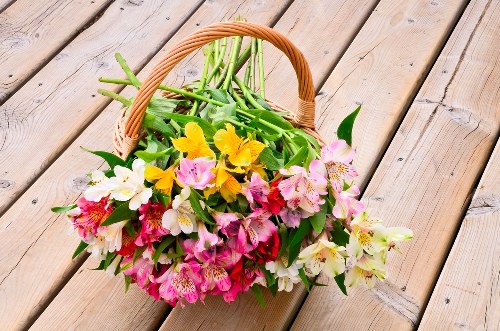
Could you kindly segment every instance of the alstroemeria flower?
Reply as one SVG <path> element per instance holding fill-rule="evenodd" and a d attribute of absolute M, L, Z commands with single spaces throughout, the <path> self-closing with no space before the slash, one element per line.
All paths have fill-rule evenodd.
<path fill-rule="evenodd" d="M 140 214 L 139 219 L 141 226 L 141 230 L 135 242 L 139 246 L 144 246 L 144 245 L 158 241 L 159 238 L 170 233 L 170 231 L 162 226 L 162 220 L 163 216 L 167 209 L 159 202 L 152 204 L 149 202 L 142 205 L 139 209 Z"/>
<path fill-rule="evenodd" d="M 257 282 L 261 284 L 265 284 L 264 276 L 262 271 L 258 268 L 245 268 L 245 259 L 241 258 L 234 266 L 231 270 L 229 275 L 232 283 L 231 288 L 227 291 L 222 293 L 225 302 L 229 303 L 235 301 L 238 294 L 248 291 L 253 284 Z"/>
<path fill-rule="evenodd" d="M 270 182 L 270 190 L 267 196 L 267 201 L 262 202 L 262 207 L 273 214 L 279 214 L 281 210 L 285 207 L 286 203 L 278 187 L 280 182 L 283 180 L 283 176 L 279 178 Z"/>
<path fill-rule="evenodd" d="M 103 223 L 113 210 L 107 197 L 102 198 L 96 202 L 87 200 L 82 196 L 77 202 L 78 207 L 72 210 L 70 214 L 71 216 L 70 220 L 76 230 L 77 230 L 80 237 L 85 240 L 90 240 L 91 236 L 97 234 L 97 231 L 101 223 Z"/>
<path fill-rule="evenodd" d="M 172 166 L 165 170 L 163 170 L 155 166 L 149 165 L 145 167 L 145 179 L 152 182 L 156 181 L 155 188 L 165 194 L 170 195 L 172 190 L 173 184 L 175 179 L 175 175 L 174 166 Z"/>
<path fill-rule="evenodd" d="M 255 203 L 261 204 L 268 202 L 267 196 L 270 192 L 270 188 L 268 183 L 262 179 L 258 173 L 253 173 L 250 181 L 242 185 L 242 192 L 245 196 L 250 204 L 251 208 L 255 208 Z"/>
<path fill-rule="evenodd" d="M 135 159 L 132 164 L 132 170 L 121 166 L 115 166 L 114 169 L 115 176 L 109 179 L 106 184 L 110 189 L 110 198 L 119 201 L 126 201 L 130 200 L 129 207 L 132 210 L 136 210 L 143 204 L 148 202 L 152 195 L 152 189 L 145 187 L 144 182 L 145 162 L 141 159 Z"/>
<path fill-rule="evenodd" d="M 358 175 L 354 167 L 350 163 L 352 162 L 355 152 L 344 140 L 336 140 L 329 144 L 324 146 L 321 151 L 321 160 L 325 165 L 328 173 L 328 177 L 333 188 L 338 192 L 342 191 L 345 180 L 353 179 Z"/>
<path fill-rule="evenodd" d="M 376 258 L 364 255 L 357 260 L 353 266 L 348 266 L 348 270 L 346 273 L 344 284 L 348 287 L 356 286 L 361 282 L 369 289 L 373 288 L 375 284 L 376 278 L 383 280 L 387 277 L 386 272 L 384 264 Z"/>
<path fill-rule="evenodd" d="M 183 305 L 182 298 L 184 298 L 187 302 L 192 303 L 196 302 L 199 297 L 199 289 L 202 279 L 200 272 L 202 268 L 198 262 L 194 261 L 190 261 L 180 264 L 171 266 L 164 274 L 159 277 L 154 279 L 154 282 L 161 284 L 159 290 L 160 295 L 165 301 L 174 303 L 178 301 Z"/>
<path fill-rule="evenodd" d="M 326 188 L 327 186 L 326 171 L 323 165 L 317 160 L 313 160 L 309 167 L 310 172 L 307 172 L 305 168 L 298 166 L 292 166 L 288 169 L 281 169 L 280 173 L 290 177 L 281 181 L 278 186 L 279 189 L 289 208 L 293 210 L 300 208 L 310 214 L 320 211 L 320 205 L 326 201 L 320 197 L 327 194 Z"/>
<path fill-rule="evenodd" d="M 304 264 L 307 271 L 312 275 L 316 276 L 322 271 L 332 278 L 344 272 L 345 270 L 345 248 L 339 246 L 333 242 L 329 241 L 325 238 L 320 238 L 317 242 L 310 245 L 301 251 L 299 255 L 298 261 Z"/>
<path fill-rule="evenodd" d="M 211 170 L 215 167 L 216 161 L 205 157 L 201 157 L 192 160 L 185 158 L 180 161 L 179 169 L 176 170 L 177 179 L 180 184 L 184 186 L 188 186 L 192 187 L 196 189 L 202 190 L 208 187 L 212 187 L 214 184 L 210 183 L 215 176 Z"/>
<path fill-rule="evenodd" d="M 275 261 L 267 262 L 264 267 L 271 272 L 278 281 L 278 291 L 284 291 L 289 292 L 293 289 L 293 285 L 301 281 L 298 270 L 302 268 L 302 264 L 297 260 L 294 261 L 290 267 L 287 267 L 288 263 L 288 259 L 286 256 L 282 256 L 282 257 Z"/>
<path fill-rule="evenodd" d="M 365 205 L 361 202 L 354 198 L 360 194 L 359 188 L 355 185 L 352 185 L 348 190 L 340 192 L 334 191 L 335 205 L 332 210 L 333 216 L 338 219 L 345 219 L 348 226 L 351 221 L 352 216 L 360 213 L 365 210 Z"/>
<path fill-rule="evenodd" d="M 218 290 L 223 292 L 229 290 L 231 286 L 231 281 L 229 276 L 226 270 L 220 266 L 213 264 L 209 264 L 204 267 L 202 273 L 203 279 L 201 283 L 200 287 L 203 292 L 211 291 L 217 288 Z"/>
<path fill-rule="evenodd" d="M 195 218 L 195 214 L 188 199 L 191 193 L 190 187 L 186 187 L 182 189 L 180 194 L 175 197 L 172 203 L 172 208 L 167 210 L 163 215 L 162 220 L 162 226 L 166 229 L 168 229 L 173 236 L 177 236 L 182 232 L 188 234 L 197 231 L 197 227 Z"/>
<path fill-rule="evenodd" d="M 269 218 L 272 214 L 262 209 L 257 209 L 241 221 L 231 223 L 225 230 L 229 237 L 228 246 L 230 247 L 239 253 L 245 254 L 250 252 L 258 246 L 259 242 L 267 241 L 277 229 L 276 226 Z"/>
<path fill-rule="evenodd" d="M 225 229 L 228 226 L 233 222 L 238 221 L 239 219 L 238 215 L 234 213 L 226 213 L 215 211 L 212 214 L 212 215 L 217 224 L 220 228 L 222 233 L 227 235 Z"/>
<path fill-rule="evenodd" d="M 295 228 L 299 226 L 302 218 L 307 218 L 309 215 L 309 213 L 302 211 L 304 210 L 298 209 L 292 210 L 292 209 L 285 207 L 280 210 L 279 215 L 286 226 L 286 227 L 291 228 Z"/>
<path fill-rule="evenodd" d="M 134 261 L 132 257 L 125 257 L 121 263 L 121 267 L 123 268 L 127 266 L 130 266 L 123 271 L 123 274 L 131 277 L 134 282 L 136 282 L 139 287 L 157 300 L 159 300 L 159 292 L 160 284 L 150 281 L 155 278 L 160 273 L 155 269 L 153 261 L 147 258 L 139 257 Z"/>
<path fill-rule="evenodd" d="M 195 249 L 199 252 L 203 251 L 217 244 L 220 240 L 220 239 L 216 234 L 209 232 L 204 223 L 202 222 L 198 222 L 198 240 L 196 244 Z"/>
<path fill-rule="evenodd" d="M 211 150 L 206 141 L 201 127 L 197 123 L 193 122 L 188 122 L 185 127 L 185 137 L 174 139 L 171 140 L 173 145 L 176 150 L 183 152 L 187 152 L 187 159 L 194 159 L 202 157 L 209 157 L 215 160 L 215 153 Z"/>
<path fill-rule="evenodd" d="M 89 244 L 87 248 L 87 252 L 91 253 L 95 257 L 100 260 L 105 260 L 107 253 L 111 252 L 120 251 L 122 244 L 122 231 L 127 221 L 122 221 L 103 227 L 99 227 L 96 236 L 91 236 L 87 243 Z"/>
<path fill-rule="evenodd" d="M 227 154 L 230 163 L 237 167 L 247 167 L 257 160 L 259 155 L 266 145 L 258 141 L 254 140 L 243 139 L 236 134 L 234 126 L 230 123 L 226 123 L 226 130 L 221 129 L 217 131 L 213 138 L 215 146 L 224 154 Z"/>
<path fill-rule="evenodd" d="M 215 169 L 215 179 L 211 181 L 212 186 L 204 191 L 204 194 L 206 198 L 215 193 L 220 192 L 221 196 L 228 202 L 232 202 L 236 200 L 238 194 L 242 192 L 242 188 L 240 183 L 236 179 L 233 175 L 231 175 L 230 171 L 234 171 L 237 169 L 229 169 L 223 160 L 220 160 L 217 165 Z"/>
<path fill-rule="evenodd" d="M 85 190 L 83 194 L 86 200 L 91 201 L 97 202 L 110 194 L 110 189 L 107 184 L 108 179 L 102 171 L 97 170 L 92 172 L 90 176 L 91 180 L 89 184 L 89 187 Z"/>

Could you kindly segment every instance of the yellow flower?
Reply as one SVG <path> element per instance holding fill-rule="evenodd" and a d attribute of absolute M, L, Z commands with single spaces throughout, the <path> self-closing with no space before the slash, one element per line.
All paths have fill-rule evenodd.
<path fill-rule="evenodd" d="M 181 152 L 186 152 L 189 159 L 194 159 L 200 157 L 211 157 L 215 159 L 215 153 L 211 150 L 206 141 L 202 130 L 200 126 L 194 122 L 188 122 L 185 127 L 185 133 L 186 137 L 176 138 L 178 139 L 172 139 L 172 143 L 175 149 Z"/>
<path fill-rule="evenodd" d="M 155 166 L 146 166 L 144 176 L 149 181 L 156 181 L 155 188 L 164 193 L 170 195 L 172 190 L 173 184 L 175 178 L 174 165 L 165 170 L 163 170 Z"/>
<path fill-rule="evenodd" d="M 257 163 L 255 162 L 251 164 L 249 165 L 251 166 L 245 167 L 245 172 L 249 174 L 250 175 L 254 172 L 259 174 L 263 180 L 267 181 L 268 179 L 267 173 L 265 171 L 265 165 L 261 163 Z"/>
<path fill-rule="evenodd" d="M 242 188 L 240 183 L 236 179 L 228 170 L 231 170 L 225 166 L 224 161 L 220 161 L 217 165 L 215 169 L 215 173 L 214 186 L 204 191 L 205 198 L 207 198 L 212 194 L 219 192 L 224 199 L 228 202 L 233 202 L 236 198 L 237 194 L 242 193 Z"/>
<path fill-rule="evenodd" d="M 216 146 L 221 152 L 229 156 L 229 160 L 234 166 L 241 167 L 247 167 L 257 160 L 258 156 L 265 147 L 264 143 L 254 140 L 243 139 L 236 135 L 235 127 L 228 123 L 226 125 L 226 130 L 222 129 L 217 131 L 213 138 Z"/>

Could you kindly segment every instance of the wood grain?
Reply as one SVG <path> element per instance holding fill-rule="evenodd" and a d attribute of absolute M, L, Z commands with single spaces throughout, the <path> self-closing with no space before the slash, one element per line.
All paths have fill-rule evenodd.
<path fill-rule="evenodd" d="M 500 330 L 500 244 L 500 185 L 500 143 L 498 143 L 490 159 L 462 223 L 460 229 L 432 295 L 419 326 L 419 330 L 454 329 L 481 330 Z"/>
<path fill-rule="evenodd" d="M 471 1 L 403 121 L 367 188 L 363 199 L 373 213 L 382 217 L 389 226 L 400 225 L 412 228 L 416 234 L 412 242 L 403 245 L 403 255 L 393 254 L 388 261 L 390 282 L 377 286 L 376 291 L 353 290 L 348 297 L 338 296 L 335 287 L 314 288 L 302 308 L 292 328 L 296 330 L 327 329 L 381 329 L 408 330 L 418 324 L 421 308 L 426 304 L 465 210 L 474 185 L 484 167 L 498 136 L 500 109 L 499 86 L 500 69 L 496 45 L 500 42 L 500 36 L 497 32 L 500 18 L 500 3 L 487 1 Z M 328 281 L 322 275 L 320 282 Z"/>
<path fill-rule="evenodd" d="M 197 7 L 199 1 L 189 1 L 181 3 L 174 1 L 149 1 L 141 6 L 125 5 L 121 2 L 115 2 L 98 22 L 78 37 L 50 64 L 13 97 L 3 108 L 9 116 L 8 136 L 17 133 L 25 148 L 11 141 L 7 148 L 13 155 L 2 152 L 2 176 L 13 173 L 19 178 L 29 177 L 21 162 L 16 164 L 15 155 L 23 154 L 28 158 L 37 156 L 36 152 L 44 142 L 62 139 L 59 133 L 67 123 L 64 119 L 74 119 L 88 113 L 86 107 L 97 112 L 98 106 L 110 103 L 106 98 L 94 98 L 97 78 L 105 72 L 121 72 L 119 66 L 114 64 L 114 52 L 118 49 L 124 49 L 126 54 L 130 51 L 129 63 L 139 66 L 152 54 L 136 49 L 141 45 L 148 45 L 152 49 L 161 47 L 165 39 L 182 24 L 189 12 Z M 67 225 L 63 217 L 57 217 L 49 211 L 51 206 L 72 203 L 84 187 L 88 170 L 78 166 L 81 162 L 98 167 L 101 163 L 78 147 L 83 145 L 89 148 L 99 148 L 94 142 L 100 142 L 109 147 L 111 140 L 110 130 L 101 130 L 85 140 L 80 140 L 72 151 L 67 155 L 68 159 L 48 177 L 26 193 L 0 220 L 0 314 L 0 325 L 8 329 L 22 328 L 40 313 L 47 301 L 51 299 L 64 281 L 72 274 L 82 261 L 72 262 L 70 256 L 78 241 L 71 236 L 66 235 Z M 24 132 L 46 126 L 44 140 L 21 140 L 37 132 Z M 116 110 L 108 117 L 109 123 L 115 122 Z M 123 20 L 124 13 L 129 13 L 134 20 Z M 8 201 L 1 198 L 2 206 L 9 206 Z M 44 117 L 58 115 L 51 120 L 46 121 Z M 43 104 L 43 110 L 35 108 L 38 103 Z M 52 154 L 57 155 L 61 151 L 53 149 Z M 15 99 L 19 103 L 11 108 Z M 31 164 L 43 169 L 43 165 Z M 130 31 L 125 36 L 121 31 Z M 72 175 L 64 176 L 69 170 Z M 17 168 L 6 167 L 15 164 Z"/>
<path fill-rule="evenodd" d="M 7 99 L 10 95 L 43 66 L 45 62 L 57 54 L 58 50 L 71 40 L 86 26 L 91 24 L 98 14 L 108 6 L 111 0 L 97 0 L 93 1 L 85 0 L 51 0 L 41 1 L 19 0 L 10 5 L 0 16 L 0 104 Z M 0 1 L 0 11 L 12 1 Z M 79 15 L 74 15 L 75 11 Z"/>
<path fill-rule="evenodd" d="M 0 0 L 0 13 L 4 10 L 16 0 Z"/>
<path fill-rule="evenodd" d="M 119 0 L 111 5 L 100 19 L 91 27 L 80 34 L 0 108 L 0 199 L 0 215 L 47 167 L 98 113 L 109 103 L 109 99 L 96 94 L 98 86 L 97 79 L 101 76 L 112 76 L 125 77 L 114 57 L 115 52 L 121 51 L 133 70 L 139 70 L 165 43 L 201 2 L 201 0 L 190 0 L 186 2 L 157 0 L 132 2 L 124 0 Z"/>
<path fill-rule="evenodd" d="M 116 118 L 119 105 L 112 103 L 47 170 L 0 220 L 0 224 L 7 224 L 8 233 L 4 228 L 0 232 L 0 245 L 5 239 L 5 244 L 15 257 L 10 257 L 9 261 L 18 262 L 20 255 L 18 251 L 26 252 L 24 257 L 13 268 L 10 275 L 0 287 L 0 311 L 5 307 L 1 316 L 8 320 L 15 313 L 20 314 L 21 319 L 39 304 L 47 304 L 68 279 L 75 267 L 70 261 L 70 257 L 77 243 L 76 238 L 65 235 L 67 225 L 63 217 L 56 218 L 49 210 L 50 206 L 70 203 L 75 200 L 85 187 L 86 180 L 85 175 L 89 169 L 97 169 L 103 164 L 98 158 L 82 151 L 79 147 L 83 145 L 91 149 L 108 150 L 112 149 L 111 138 L 112 128 Z M 96 261 L 91 259 L 86 262 L 35 324 L 34 328 L 60 329 L 60 322 L 70 329 L 83 325 L 85 329 L 105 329 L 111 319 L 116 329 L 127 329 L 142 328 L 145 324 L 149 329 L 165 316 L 167 305 L 155 302 L 137 289 L 131 297 L 123 292 L 124 284 L 122 279 L 112 278 L 114 291 L 103 293 L 113 299 L 94 300 L 91 294 L 87 297 L 85 290 L 98 286 L 110 287 L 109 283 L 103 284 L 102 278 L 108 279 L 102 272 L 88 272 L 84 270 L 96 265 Z M 175 38 L 182 38 L 187 33 L 196 29 L 198 23 L 209 23 L 204 20 L 220 20 L 231 19 L 238 12 L 250 15 L 258 22 L 268 23 L 286 8 L 287 2 L 257 3 L 250 2 L 238 3 L 228 1 L 206 2 L 183 26 L 184 32 Z M 19 298 L 19 289 L 22 285 L 28 287 L 27 292 L 22 296 L 24 305 L 13 307 L 6 304 Z M 31 223 L 36 218 L 40 224 L 38 230 L 31 237 L 21 234 Z M 32 202 L 29 197 L 38 198 L 36 207 L 28 208 Z M 149 307 L 147 311 L 142 310 L 136 315 L 138 305 Z M 12 239 L 7 243 L 7 238 L 27 238 L 26 242 L 19 243 L 18 239 Z M 220 6 L 224 6 L 227 11 L 220 12 Z M 267 11 L 261 11 L 261 6 L 266 6 Z M 134 305 L 128 304 L 129 300 L 134 300 Z M 118 316 L 130 316 L 126 320 Z"/>

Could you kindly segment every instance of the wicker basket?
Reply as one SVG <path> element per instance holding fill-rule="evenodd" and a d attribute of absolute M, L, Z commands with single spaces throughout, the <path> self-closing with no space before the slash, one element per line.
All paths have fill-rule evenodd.
<path fill-rule="evenodd" d="M 294 115 L 285 117 L 295 126 L 301 128 L 306 132 L 316 138 L 322 146 L 323 141 L 315 129 L 315 91 L 309 66 L 302 52 L 285 37 L 280 33 L 268 27 L 256 24 L 244 22 L 226 22 L 213 24 L 201 29 L 185 38 L 166 54 L 162 60 L 155 66 L 139 90 L 134 100 L 128 118 L 124 109 L 117 121 L 113 137 L 115 153 L 124 159 L 136 147 L 141 135 L 141 125 L 149 102 L 161 83 L 172 69 L 189 54 L 212 41 L 226 37 L 239 36 L 248 36 L 266 40 L 282 51 L 289 59 L 295 71 L 298 82 L 298 104 L 296 112 L 291 112 L 274 102 L 267 100 L 271 107 L 276 111 L 283 111 Z M 170 95 L 169 97 L 182 97 L 180 96 Z"/>

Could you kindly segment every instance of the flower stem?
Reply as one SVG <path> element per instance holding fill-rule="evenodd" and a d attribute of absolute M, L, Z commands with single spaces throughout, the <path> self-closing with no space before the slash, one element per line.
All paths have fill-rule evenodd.
<path fill-rule="evenodd" d="M 245 102 L 238 94 L 231 85 L 230 90 L 230 92 L 233 97 L 241 108 L 245 110 L 249 108 L 247 107 Z"/>
<path fill-rule="evenodd" d="M 110 97 L 117 101 L 121 102 L 123 105 L 127 107 L 131 105 L 131 101 L 120 95 L 114 92 L 108 90 L 102 89 L 98 89 L 98 93 L 102 95 Z"/>
<path fill-rule="evenodd" d="M 255 91 L 255 76 L 256 74 L 255 69 L 257 42 L 256 38 L 252 38 L 251 43 L 251 57 L 250 61 L 252 62 L 252 70 L 250 76 L 250 89 L 253 91 Z"/>
<path fill-rule="evenodd" d="M 238 57 L 241 45 L 242 37 L 238 36 L 233 38 L 233 44 L 231 49 L 230 58 L 228 66 L 228 68 L 222 88 L 223 89 L 227 91 L 228 90 L 231 83 Z"/>
<path fill-rule="evenodd" d="M 233 79 L 241 90 L 242 90 L 243 94 L 250 104 L 256 108 L 257 109 L 264 110 L 265 108 L 260 105 L 253 97 L 251 93 L 248 89 L 239 78 L 235 75 L 234 74 Z"/>
<path fill-rule="evenodd" d="M 198 87 L 197 92 L 203 91 L 205 88 L 207 80 L 208 69 L 212 58 L 213 48 L 214 44 L 210 42 L 209 46 L 208 53 L 206 56 L 202 74 L 199 89 Z M 196 99 L 193 104 L 193 106 L 189 113 L 191 116 L 195 115 L 200 103 L 200 100 Z"/>
<path fill-rule="evenodd" d="M 263 44 L 262 39 L 257 39 L 258 62 L 259 68 L 259 86 L 260 94 L 263 99 L 265 99 L 265 81 L 264 70 L 263 49 Z"/>
<path fill-rule="evenodd" d="M 117 52 L 116 54 L 115 52 L 115 58 L 127 76 L 128 78 L 137 89 L 139 88 L 141 84 L 140 82 L 130 68 L 121 54 Z"/>
<path fill-rule="evenodd" d="M 226 53 L 227 43 L 227 38 L 223 38 L 221 43 L 220 53 L 218 50 L 218 56 L 216 59 L 214 66 L 212 70 L 209 74 L 206 80 L 210 83 L 213 77 L 214 78 L 215 76 L 215 81 L 218 81 L 220 72 L 220 68 Z M 218 40 L 215 41 L 218 42 Z"/>

